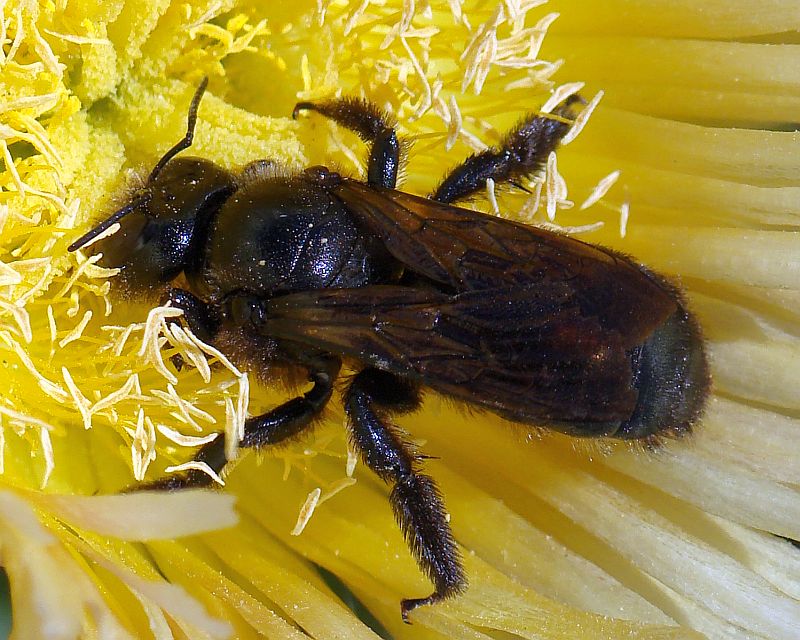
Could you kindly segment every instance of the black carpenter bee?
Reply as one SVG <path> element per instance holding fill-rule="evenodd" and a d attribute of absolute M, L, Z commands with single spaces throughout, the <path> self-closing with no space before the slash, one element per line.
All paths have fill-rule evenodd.
<path fill-rule="evenodd" d="M 391 485 L 390 502 L 414 556 L 435 587 L 429 597 L 401 601 L 402 615 L 462 592 L 468 583 L 435 481 L 421 472 L 422 458 L 389 421 L 390 416 L 417 410 L 423 387 L 518 423 L 550 428 L 577 436 L 643 439 L 688 432 L 703 408 L 710 380 L 700 331 L 675 285 L 623 255 L 558 234 L 452 205 L 483 190 L 488 179 L 511 184 L 538 171 L 570 127 L 578 98 L 569 99 L 551 116 L 528 116 L 495 147 L 473 156 L 449 172 L 428 199 L 395 190 L 402 149 L 390 118 L 374 105 L 356 98 L 297 104 L 292 115 L 312 110 L 356 132 L 371 147 L 366 182 L 348 178 L 319 165 L 293 174 L 261 159 L 235 175 L 203 158 L 175 157 L 191 145 L 205 79 L 192 99 L 186 135 L 157 162 L 144 187 L 132 195 L 127 204 L 68 247 L 76 251 L 119 222 L 119 231 L 98 241 L 102 265 L 121 269 L 117 280 L 131 295 L 157 296 L 184 311 L 184 320 L 197 336 L 243 362 L 259 376 L 273 369 L 307 378 L 311 389 L 264 414 L 247 419 L 241 447 L 266 447 L 297 436 L 319 416 L 330 398 L 343 361 L 357 373 L 346 382 L 343 397 L 351 442 L 369 468 Z M 211 484 L 209 475 L 192 469 L 145 486 L 167 490 Z M 201 447 L 195 459 L 221 473 L 227 462 L 223 436 Z M 181 274 L 188 287 L 169 286 Z"/>

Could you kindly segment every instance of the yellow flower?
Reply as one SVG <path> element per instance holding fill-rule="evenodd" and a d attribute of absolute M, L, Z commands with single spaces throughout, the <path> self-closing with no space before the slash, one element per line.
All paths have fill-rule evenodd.
<path fill-rule="evenodd" d="M 794 638 L 800 625 L 800 553 L 786 538 L 800 539 L 800 428 L 796 382 L 800 378 L 798 134 L 792 132 L 800 109 L 800 48 L 779 34 L 796 27 L 795 3 L 705 2 L 518 0 L 247 2 L 220 0 L 99 2 L 11 0 L 2 7 L 0 245 L 0 550 L 11 584 L 15 637 L 274 638 L 403 638 Z M 399 600 L 430 592 L 392 520 L 385 486 L 348 455 L 338 402 L 312 436 L 275 452 L 242 457 L 221 492 L 108 495 L 192 459 L 193 448 L 215 431 L 236 434 L 248 409 L 255 415 L 286 396 L 281 389 L 263 389 L 222 355 L 165 321 L 172 311 L 114 297 L 114 274 L 66 247 L 90 224 L 111 210 L 185 131 L 187 104 L 202 75 L 211 77 L 191 152 L 233 169 L 263 156 L 295 166 L 327 163 L 361 176 L 364 150 L 355 137 L 318 117 L 288 118 L 296 101 L 362 94 L 396 115 L 401 133 L 414 141 L 403 189 L 427 194 L 445 169 L 497 138 L 521 116 L 576 90 L 591 101 L 584 125 L 527 193 L 486 195 L 499 215 L 568 228 L 586 239 L 622 250 L 681 282 L 704 327 L 712 359 L 715 391 L 696 434 L 653 453 L 543 434 L 531 437 L 489 415 L 467 415 L 431 396 L 420 413 L 400 420 L 429 456 L 426 466 L 443 490 L 472 585 L 462 597 L 412 613 L 413 628 L 400 621 Z M 168 359 L 177 351 L 187 364 L 177 372 Z"/>

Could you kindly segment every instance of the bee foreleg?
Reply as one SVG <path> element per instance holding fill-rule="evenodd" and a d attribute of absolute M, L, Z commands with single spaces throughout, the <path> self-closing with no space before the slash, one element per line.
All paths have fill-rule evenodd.
<path fill-rule="evenodd" d="M 320 414 L 330 399 L 334 382 L 341 366 L 340 359 L 332 357 L 321 358 L 310 373 L 309 380 L 313 383 L 313 387 L 303 395 L 292 399 L 262 415 L 246 419 L 244 436 L 240 443 L 240 447 L 247 448 L 254 447 L 259 448 L 280 443 L 298 434 Z"/>
<path fill-rule="evenodd" d="M 399 431 L 388 424 L 384 412 L 402 412 L 411 410 L 419 404 L 418 390 L 405 379 L 374 369 L 366 369 L 355 377 L 345 395 L 345 408 L 350 419 L 351 439 L 353 445 L 360 453 L 366 465 L 386 482 L 393 484 L 390 499 L 396 519 L 417 562 L 433 583 L 435 590 L 429 597 L 417 599 L 405 599 L 401 601 L 401 613 L 404 621 L 408 622 L 408 614 L 417 607 L 434 603 L 463 592 L 467 584 L 457 545 L 451 531 L 442 497 L 433 480 L 420 472 L 420 456 L 409 442 L 405 441 Z"/>
<path fill-rule="evenodd" d="M 310 372 L 309 379 L 313 384 L 312 388 L 303 395 L 292 399 L 259 416 L 248 418 L 245 423 L 244 436 L 240 443 L 241 448 L 258 448 L 281 443 L 299 434 L 321 413 L 331 396 L 334 382 L 340 367 L 340 361 L 335 358 L 319 358 L 315 366 Z M 213 480 L 211 476 L 203 471 L 192 469 L 184 473 L 171 475 L 151 483 L 137 486 L 133 490 L 175 490 L 184 488 L 209 486 Z M 221 474 L 227 462 L 224 434 L 220 433 L 217 438 L 202 446 L 193 460 L 204 463 L 216 474 Z"/>
<path fill-rule="evenodd" d="M 174 287 L 170 287 L 162 299 L 161 304 L 170 306 L 182 310 L 185 322 L 198 339 L 212 345 L 219 326 L 219 316 L 217 307 L 206 303 L 188 291 Z"/>
<path fill-rule="evenodd" d="M 367 176 L 367 184 L 395 189 L 400 165 L 402 147 L 398 139 L 391 118 L 375 105 L 365 100 L 354 98 L 343 98 L 319 103 L 301 102 L 296 105 L 293 111 L 293 119 L 301 110 L 313 110 L 358 134 L 360 138 L 371 145 Z"/>

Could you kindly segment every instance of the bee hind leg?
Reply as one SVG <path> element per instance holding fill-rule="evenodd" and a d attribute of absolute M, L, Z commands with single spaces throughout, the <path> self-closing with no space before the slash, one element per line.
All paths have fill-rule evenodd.
<path fill-rule="evenodd" d="M 485 189 L 487 180 L 492 179 L 496 183 L 505 182 L 515 184 L 515 180 L 535 174 L 543 169 L 550 153 L 554 151 L 571 126 L 566 120 L 573 120 L 575 115 L 572 110 L 573 104 L 584 101 L 578 96 L 572 96 L 552 113 L 558 117 L 534 115 L 528 116 L 505 135 L 498 147 L 491 147 L 480 153 L 471 156 L 450 171 L 442 180 L 437 188 L 429 197 L 433 200 L 445 203 L 450 203 L 470 197 Z"/>
<path fill-rule="evenodd" d="M 415 559 L 434 585 L 435 591 L 426 598 L 401 600 L 401 613 L 404 621 L 409 623 L 408 614 L 417 607 L 436 603 L 466 590 L 467 582 L 458 549 L 447 519 L 447 514 L 440 492 L 431 478 L 420 472 L 422 456 L 416 452 L 414 446 L 403 439 L 399 431 L 387 422 L 386 413 L 402 413 L 415 409 L 419 404 L 419 393 L 415 386 L 401 377 L 375 369 L 366 369 L 355 376 L 345 395 L 345 408 L 350 420 L 350 435 L 353 446 L 359 451 L 366 465 L 386 482 L 393 485 L 390 498 L 394 513 Z"/>
<path fill-rule="evenodd" d="M 367 176 L 367 184 L 395 189 L 401 164 L 402 144 L 398 140 L 393 123 L 389 116 L 374 104 L 362 99 L 354 98 L 342 98 L 319 103 L 301 102 L 294 107 L 292 117 L 296 118 L 300 111 L 309 110 L 316 112 L 355 132 L 364 141 L 371 144 Z"/>

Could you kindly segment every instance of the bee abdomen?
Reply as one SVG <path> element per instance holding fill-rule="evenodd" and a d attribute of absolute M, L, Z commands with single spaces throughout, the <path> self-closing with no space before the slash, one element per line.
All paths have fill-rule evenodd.
<path fill-rule="evenodd" d="M 690 431 L 692 426 L 702 411 L 710 382 L 708 363 L 703 349 L 700 329 L 695 320 L 681 305 L 674 314 L 659 326 L 644 343 L 630 352 L 633 369 L 633 387 L 638 393 L 637 403 L 631 417 L 621 424 L 614 437 L 625 439 L 636 439 L 651 436 L 679 436 Z"/>

